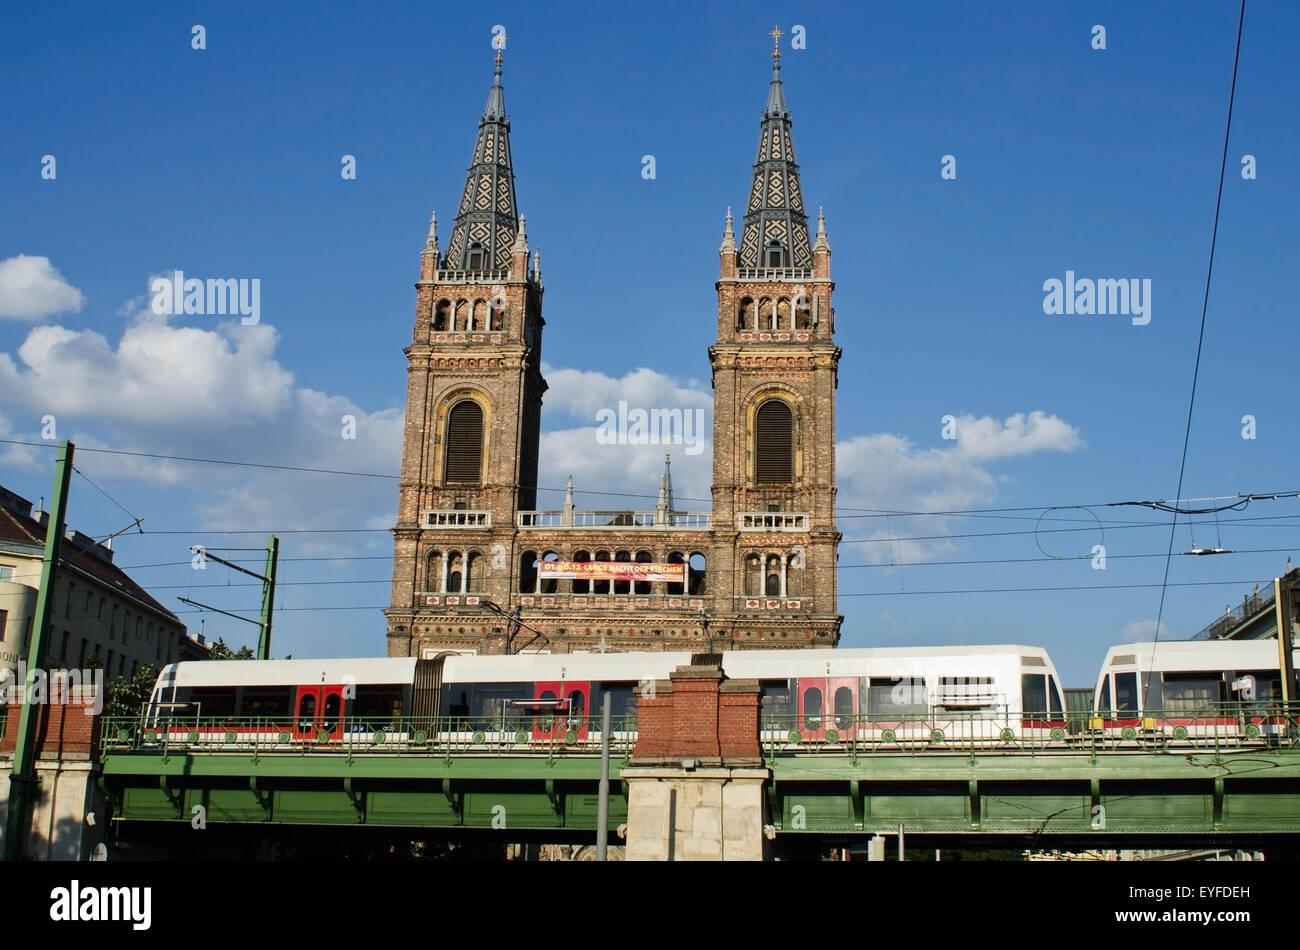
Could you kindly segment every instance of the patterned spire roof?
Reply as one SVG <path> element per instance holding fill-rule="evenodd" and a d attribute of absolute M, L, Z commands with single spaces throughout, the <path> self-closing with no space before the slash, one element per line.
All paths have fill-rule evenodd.
<path fill-rule="evenodd" d="M 503 270 L 508 268 L 519 220 L 509 142 L 510 124 L 505 111 L 501 58 L 498 51 L 493 83 L 480 121 L 474 150 L 443 266 L 453 270 Z M 472 252 L 482 249 L 483 253 L 477 265 L 473 267 Z"/>
<path fill-rule="evenodd" d="M 772 77 L 766 105 L 762 114 L 760 138 L 749 199 L 746 207 L 739 256 L 739 267 L 769 267 L 768 250 L 775 240 L 783 248 L 781 267 L 812 268 L 812 255 L 806 214 L 803 202 L 791 134 L 791 121 L 780 76 L 780 52 L 774 49 Z"/>

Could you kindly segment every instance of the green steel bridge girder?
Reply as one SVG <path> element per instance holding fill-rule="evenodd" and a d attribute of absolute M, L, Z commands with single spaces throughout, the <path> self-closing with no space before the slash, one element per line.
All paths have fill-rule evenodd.
<path fill-rule="evenodd" d="M 1151 754 L 1117 753 L 1097 756 L 1095 764 L 1080 755 L 988 756 L 910 756 L 839 759 L 811 755 L 779 758 L 769 763 L 773 775 L 766 788 L 770 820 L 780 833 L 895 833 L 901 823 L 907 833 L 1118 837 L 1157 834 L 1300 834 L 1300 753 L 1290 750 L 1269 752 Z"/>
<path fill-rule="evenodd" d="M 1300 834 L 1300 750 L 1219 752 L 1189 751 L 1178 753 L 1106 753 L 1093 758 L 1076 754 L 918 755 L 783 755 L 767 761 L 769 820 L 779 833 L 889 834 L 903 823 L 908 833 L 1009 834 L 1118 836 L 1150 833 Z M 109 754 L 103 756 L 102 786 L 114 805 L 114 815 L 123 820 L 192 821 L 200 805 L 206 821 L 221 822 L 517 829 L 593 829 L 596 821 L 599 760 L 593 757 L 385 755 Z M 615 779 L 610 812 L 610 829 L 626 821 L 627 792 Z"/>
<path fill-rule="evenodd" d="M 437 757 L 312 755 L 298 756 L 109 754 L 103 757 L 101 787 L 113 805 L 115 819 L 193 823 L 196 818 L 215 823 L 460 827 L 505 830 L 561 828 L 587 830 L 596 828 L 600 759 L 574 757 L 550 761 L 541 757 L 460 757 L 448 761 Z M 611 831 L 627 820 L 627 790 L 613 784 L 608 820 Z"/>

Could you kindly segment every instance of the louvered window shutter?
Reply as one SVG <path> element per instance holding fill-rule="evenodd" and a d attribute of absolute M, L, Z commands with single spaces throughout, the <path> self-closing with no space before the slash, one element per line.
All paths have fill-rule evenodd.
<path fill-rule="evenodd" d="M 445 481 L 449 483 L 479 483 L 481 476 L 481 463 L 483 440 L 483 412 L 475 402 L 466 400 L 456 405 L 449 414 L 446 443 Z"/>
<path fill-rule="evenodd" d="M 760 483 L 788 483 L 793 481 L 793 428 L 791 411 L 785 403 L 772 399 L 758 408 L 756 423 L 756 481 Z"/>

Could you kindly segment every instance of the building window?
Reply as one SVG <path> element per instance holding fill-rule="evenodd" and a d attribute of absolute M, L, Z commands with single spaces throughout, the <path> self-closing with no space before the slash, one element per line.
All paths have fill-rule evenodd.
<path fill-rule="evenodd" d="M 647 595 L 651 593 L 652 589 L 651 581 L 635 581 L 634 593 L 641 595 Z M 639 563 L 653 563 L 653 554 L 648 551 L 639 551 L 636 555 L 636 561 Z"/>
<path fill-rule="evenodd" d="M 783 245 L 778 240 L 771 240 L 766 247 L 766 266 L 770 268 L 781 268 L 785 266 L 785 253 Z"/>
<path fill-rule="evenodd" d="M 469 246 L 467 258 L 467 270 L 482 270 L 484 267 L 486 255 L 481 243 L 475 242 Z"/>
<path fill-rule="evenodd" d="M 744 594 L 753 597 L 760 595 L 760 581 L 762 565 L 760 557 L 756 554 L 750 554 L 745 558 L 744 577 Z"/>
<path fill-rule="evenodd" d="M 520 558 L 519 591 L 525 594 L 535 593 L 537 582 L 537 553 L 533 551 L 525 551 Z"/>
<path fill-rule="evenodd" d="M 690 556 L 688 564 L 688 594 L 694 595 L 706 593 L 706 558 L 701 552 L 693 552 Z"/>
<path fill-rule="evenodd" d="M 758 483 L 788 483 L 793 481 L 793 418 L 789 405 L 779 400 L 771 399 L 759 406 L 756 416 L 755 476 Z"/>
<path fill-rule="evenodd" d="M 463 571 L 463 559 L 460 552 L 452 551 L 447 554 L 447 576 L 446 593 L 458 593 L 462 591 Z"/>
<path fill-rule="evenodd" d="M 15 572 L 15 567 L 8 565 L 0 565 L 0 581 L 8 581 L 13 579 Z"/>
<path fill-rule="evenodd" d="M 781 559 L 774 555 L 769 555 L 766 559 L 765 582 L 765 594 L 770 597 L 782 596 L 784 592 L 782 580 Z"/>
<path fill-rule="evenodd" d="M 444 480 L 449 483 L 476 484 L 480 483 L 483 445 L 483 410 L 474 400 L 463 400 L 453 407 L 448 416 L 446 438 Z"/>
<path fill-rule="evenodd" d="M 138 642 L 142 637 L 142 618 L 137 614 L 135 624 L 135 638 Z"/>
<path fill-rule="evenodd" d="M 575 580 L 572 581 L 572 593 L 586 595 L 590 592 L 591 580 Z M 590 553 L 585 550 L 574 551 L 573 558 L 575 562 L 583 563 L 591 560 Z"/>
<path fill-rule="evenodd" d="M 112 605 L 109 629 L 109 639 L 112 640 L 116 638 L 118 617 L 118 607 L 117 603 Z"/>
<path fill-rule="evenodd" d="M 99 601 L 98 613 L 97 614 L 97 619 L 102 622 L 103 621 L 107 604 L 105 598 L 101 597 Z"/>
<path fill-rule="evenodd" d="M 444 331 L 449 329 L 450 308 L 451 306 L 448 300 L 442 299 L 435 304 L 433 320 L 433 331 Z"/>
<path fill-rule="evenodd" d="M 73 598 L 75 593 L 75 584 L 70 582 L 68 589 L 67 598 L 65 604 L 65 619 L 71 619 Z"/>
<path fill-rule="evenodd" d="M 4 642 L 7 634 L 8 612 L 9 611 L 0 609 L 0 642 Z"/>
<path fill-rule="evenodd" d="M 684 591 L 684 584 L 680 583 L 667 583 L 667 593 L 670 595 L 681 595 Z M 685 560 L 684 555 L 679 551 L 669 553 L 668 559 L 668 563 L 673 564 L 684 564 Z"/>
<path fill-rule="evenodd" d="M 70 635 L 70 631 L 64 630 L 63 635 L 62 642 L 59 654 L 59 659 L 61 663 L 67 663 L 67 652 Z"/>

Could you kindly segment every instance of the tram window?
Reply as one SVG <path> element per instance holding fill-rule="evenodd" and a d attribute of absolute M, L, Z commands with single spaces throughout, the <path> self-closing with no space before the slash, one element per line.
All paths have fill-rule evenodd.
<path fill-rule="evenodd" d="M 1278 670 L 1265 670 L 1263 671 L 1239 672 L 1233 678 L 1239 680 L 1248 677 L 1253 678 L 1253 695 L 1248 695 L 1249 690 L 1243 689 L 1237 692 L 1236 696 L 1243 701 L 1266 702 L 1281 702 L 1281 678 Z"/>
<path fill-rule="evenodd" d="M 1098 704 L 1098 710 L 1102 715 L 1107 716 L 1111 715 L 1113 711 L 1111 702 L 1110 683 L 1110 675 L 1103 675 L 1102 682 Z"/>
<path fill-rule="evenodd" d="M 878 678 L 874 677 L 869 680 L 867 709 L 869 716 L 882 717 L 920 715 L 928 712 L 928 696 L 923 679 L 891 678 Z"/>
<path fill-rule="evenodd" d="M 803 692 L 803 703 L 804 723 L 807 728 L 814 729 L 820 729 L 823 697 L 820 689 L 816 687 L 810 687 Z"/>
<path fill-rule="evenodd" d="M 218 688 L 194 689 L 190 700 L 198 705 L 199 713 L 202 717 L 227 717 L 235 715 L 236 703 L 236 688 Z"/>
<path fill-rule="evenodd" d="M 569 717 L 570 721 L 582 722 L 585 718 L 585 697 L 583 693 L 579 692 L 570 692 L 567 697 L 569 704 Z"/>
<path fill-rule="evenodd" d="M 251 717 L 271 717 L 286 718 L 292 715 L 292 687 L 267 687 L 261 688 L 245 687 L 242 692 L 242 699 L 240 705 L 240 715 Z"/>
<path fill-rule="evenodd" d="M 325 697 L 323 717 L 325 721 L 326 728 L 330 731 L 336 730 L 338 726 L 341 708 L 341 696 L 337 693 L 332 693 Z"/>
<path fill-rule="evenodd" d="M 841 686 L 836 689 L 834 696 L 834 709 L 836 725 L 839 730 L 846 730 L 852 727 L 854 719 L 854 702 L 853 691 L 849 687 Z"/>
<path fill-rule="evenodd" d="M 1050 713 L 1051 719 L 1058 720 L 1063 718 L 1063 705 L 1059 686 L 1054 677 L 1049 677 L 1049 693 Z"/>
<path fill-rule="evenodd" d="M 355 697 L 352 702 L 351 716 L 365 718 L 387 718 L 391 716 L 395 706 L 400 714 L 404 690 L 402 685 L 362 685 L 357 687 Z"/>
<path fill-rule="evenodd" d="M 310 692 L 301 696 L 299 700 L 298 716 L 299 722 L 299 729 L 304 730 L 312 728 L 316 707 L 316 696 Z"/>
<path fill-rule="evenodd" d="M 1207 709 L 1223 701 L 1223 680 L 1221 676 L 1198 672 L 1196 673 L 1164 673 L 1163 678 L 1163 695 L 1165 708 L 1170 711 L 1188 712 Z"/>
<path fill-rule="evenodd" d="M 1137 673 L 1133 672 L 1115 674 L 1115 689 L 1116 709 L 1117 713 L 1137 713 L 1138 709 Z"/>
<path fill-rule="evenodd" d="M 1048 707 L 1046 681 L 1044 674 L 1038 673 L 1022 674 L 1022 712 L 1027 717 L 1036 714 L 1040 715 L 1046 714 Z"/>
<path fill-rule="evenodd" d="M 791 697 L 788 683 L 776 681 L 760 683 L 760 714 L 763 722 L 770 723 L 781 717 L 788 717 L 791 713 Z"/>

